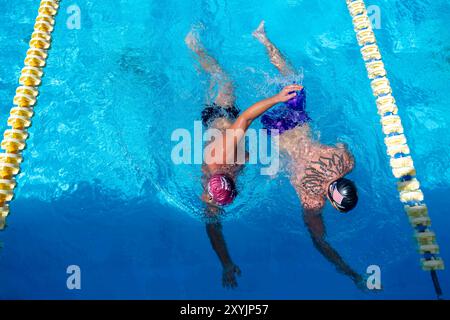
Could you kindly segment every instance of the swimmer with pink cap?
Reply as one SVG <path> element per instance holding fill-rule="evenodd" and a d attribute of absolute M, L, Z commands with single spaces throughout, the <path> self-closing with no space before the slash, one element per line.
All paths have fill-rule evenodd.
<path fill-rule="evenodd" d="M 221 206 L 227 205 L 232 203 L 237 194 L 235 184 L 233 179 L 224 174 L 215 174 L 208 180 L 207 190 L 208 194 L 214 202 Z"/>
<path fill-rule="evenodd" d="M 223 276 L 222 280 L 224 286 L 233 288 L 237 286 L 236 275 L 240 275 L 240 270 L 233 262 L 230 256 L 221 230 L 220 217 L 221 207 L 232 204 L 238 194 L 235 181 L 244 163 L 238 162 L 236 156 L 238 146 L 252 122 L 271 108 L 280 103 L 284 103 L 296 97 L 303 87 L 296 84 L 286 86 L 276 95 L 256 103 L 240 114 L 235 102 L 234 88 L 233 83 L 214 58 L 208 54 L 199 41 L 195 30 L 191 30 L 185 39 L 186 44 L 194 53 L 204 71 L 210 75 L 211 82 L 209 87 L 219 90 L 210 92 L 209 96 L 212 103 L 207 103 L 201 115 L 203 125 L 207 128 L 217 129 L 222 133 L 221 138 L 216 138 L 207 145 L 204 156 L 203 175 L 203 184 L 204 192 L 201 199 L 206 203 L 205 213 L 208 218 L 206 225 L 208 235 L 223 267 Z M 226 132 L 231 130 L 234 136 L 227 139 Z"/>
<path fill-rule="evenodd" d="M 208 144 L 209 153 L 204 154 L 205 165 L 203 166 L 205 189 L 202 199 L 210 205 L 223 206 L 231 204 L 237 195 L 235 179 L 243 164 L 236 161 L 237 147 L 251 123 L 277 104 L 285 103 L 295 98 L 302 89 L 301 85 L 294 84 L 286 86 L 277 94 L 269 98 L 259 101 L 240 114 L 235 102 L 234 88 L 233 83 L 214 58 L 208 54 L 199 41 L 195 31 L 190 31 L 185 40 L 187 45 L 196 55 L 204 71 L 211 76 L 211 88 L 218 88 L 218 92 L 210 92 L 209 96 L 214 103 L 207 104 L 201 114 L 203 125 L 207 128 L 217 129 L 224 133 L 219 141 L 213 141 Z M 234 130 L 234 137 L 231 142 L 226 140 L 225 130 Z"/>
<path fill-rule="evenodd" d="M 202 199 L 210 205 L 223 206 L 231 204 L 237 195 L 236 185 L 234 180 L 244 163 L 240 163 L 236 158 L 237 150 L 238 146 L 252 122 L 272 107 L 279 103 L 285 102 L 296 95 L 296 91 L 301 90 L 302 87 L 298 85 L 291 85 L 282 89 L 280 93 L 274 96 L 256 103 L 246 110 L 234 120 L 227 117 L 218 116 L 213 119 L 206 120 L 211 123 L 211 127 L 218 129 L 223 133 L 221 141 L 214 140 L 208 144 L 208 148 L 209 152 L 204 154 L 205 163 L 203 169 L 206 178 L 205 192 Z M 233 130 L 234 137 L 231 141 L 227 141 L 225 130 Z"/>

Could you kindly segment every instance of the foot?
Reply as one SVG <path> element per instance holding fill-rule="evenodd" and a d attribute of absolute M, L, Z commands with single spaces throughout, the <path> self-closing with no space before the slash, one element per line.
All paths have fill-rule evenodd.
<path fill-rule="evenodd" d="M 360 275 L 357 274 L 356 276 L 352 277 L 353 282 L 354 282 L 358 289 L 364 292 L 366 292 L 368 291 L 367 286 L 366 279 Z"/>
<path fill-rule="evenodd" d="M 383 290 L 382 286 L 380 289 L 369 289 L 367 282 L 367 276 L 355 275 L 357 276 L 352 277 L 353 282 L 354 282 L 358 289 L 365 293 L 376 292 L 382 291 Z"/>
<path fill-rule="evenodd" d="M 198 34 L 195 29 L 190 29 L 192 30 L 186 35 L 185 40 L 186 45 L 193 51 L 196 52 L 199 50 L 199 41 Z"/>
<path fill-rule="evenodd" d="M 258 27 L 252 34 L 253 36 L 261 42 L 264 43 L 267 39 L 265 29 L 265 22 L 266 21 L 262 20 Z"/>

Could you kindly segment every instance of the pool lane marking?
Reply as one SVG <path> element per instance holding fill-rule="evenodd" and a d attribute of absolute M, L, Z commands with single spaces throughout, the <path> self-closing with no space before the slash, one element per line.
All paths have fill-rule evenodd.
<path fill-rule="evenodd" d="M 387 153 L 390 157 L 390 164 L 394 176 L 398 179 L 397 188 L 400 196 L 400 200 L 403 204 L 411 225 L 414 229 L 414 233 L 421 256 L 421 265 L 423 270 L 431 272 L 432 278 L 438 298 L 442 293 L 437 279 L 436 270 L 444 270 L 444 262 L 439 255 L 439 247 L 436 241 L 436 234 L 430 229 L 431 220 L 428 214 L 428 209 L 424 201 L 424 195 L 420 188 L 420 183 L 416 176 L 416 172 L 402 124 L 401 119 L 398 115 L 398 107 L 392 94 L 392 90 L 382 58 L 370 20 L 363 0 L 346 0 L 347 6 L 351 15 L 355 33 L 367 71 L 373 93 L 375 97 L 382 127 L 385 137 L 384 141 L 387 148 Z"/>
<path fill-rule="evenodd" d="M 20 165 L 23 159 L 21 153 L 25 148 L 28 137 L 27 129 L 31 124 L 31 119 L 34 113 L 33 108 L 37 101 L 36 100 L 39 93 L 38 87 L 41 83 L 41 80 L 48 55 L 47 51 L 51 45 L 51 34 L 53 31 L 55 22 L 54 20 L 59 8 L 59 0 L 41 0 L 34 26 L 26 56 L 19 80 L 20 85 L 17 90 L 12 103 L 16 106 L 11 109 L 7 124 L 12 128 L 5 130 L 1 144 L 1 148 L 5 151 L 0 153 L 0 230 L 4 229 L 6 225 L 6 219 L 10 211 L 9 202 L 13 200 L 16 183 L 15 177 L 20 171 Z"/>

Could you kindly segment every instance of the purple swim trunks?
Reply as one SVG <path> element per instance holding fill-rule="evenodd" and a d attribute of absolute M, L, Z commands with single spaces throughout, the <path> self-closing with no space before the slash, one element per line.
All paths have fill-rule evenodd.
<path fill-rule="evenodd" d="M 274 129 L 278 130 L 280 134 L 286 131 L 302 125 L 312 120 L 308 115 L 305 110 L 306 106 L 306 95 L 304 87 L 303 89 L 297 92 L 297 96 L 288 101 L 282 105 L 278 106 L 267 112 L 262 116 L 261 121 L 264 128 L 269 130 L 270 135 L 270 129 Z"/>

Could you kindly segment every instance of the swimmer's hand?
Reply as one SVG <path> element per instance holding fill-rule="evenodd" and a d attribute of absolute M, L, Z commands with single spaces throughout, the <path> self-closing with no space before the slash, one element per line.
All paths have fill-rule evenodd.
<path fill-rule="evenodd" d="M 225 288 L 235 288 L 238 286 L 236 278 L 236 275 L 240 276 L 241 275 L 241 271 L 238 266 L 232 263 L 229 265 L 224 267 L 223 272 L 222 279 L 222 283 Z"/>
<path fill-rule="evenodd" d="M 357 276 L 352 277 L 352 279 L 357 288 L 361 291 L 365 293 L 369 293 L 370 291 L 367 286 L 367 278 L 358 274 L 355 275 Z"/>
<path fill-rule="evenodd" d="M 297 95 L 295 91 L 299 91 L 303 89 L 303 86 L 299 85 L 290 85 L 285 87 L 284 87 L 279 94 L 275 95 L 274 97 L 279 103 L 283 102 L 287 102 L 289 100 L 293 98 Z"/>

